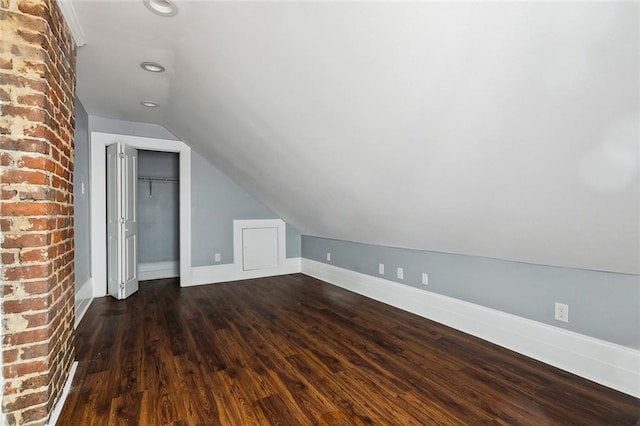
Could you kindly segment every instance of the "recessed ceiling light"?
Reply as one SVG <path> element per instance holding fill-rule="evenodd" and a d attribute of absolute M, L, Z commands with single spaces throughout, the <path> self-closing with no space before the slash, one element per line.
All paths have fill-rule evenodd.
<path fill-rule="evenodd" d="M 177 7 L 172 1 L 168 0 L 143 0 L 146 7 L 154 13 L 158 15 L 166 17 L 170 17 L 176 15 L 178 11 Z"/>
<path fill-rule="evenodd" d="M 142 62 L 140 65 L 143 69 L 151 72 L 155 72 L 159 73 L 165 71 L 165 67 L 157 63 L 153 62 Z"/>
<path fill-rule="evenodd" d="M 141 102 L 141 106 L 142 105 L 149 108 L 154 108 L 159 106 L 160 105 L 156 102 L 148 100 L 145 100 Z"/>

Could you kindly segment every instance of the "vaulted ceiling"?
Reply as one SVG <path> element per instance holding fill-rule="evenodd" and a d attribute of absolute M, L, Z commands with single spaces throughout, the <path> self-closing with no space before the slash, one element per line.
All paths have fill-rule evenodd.
<path fill-rule="evenodd" d="M 179 13 L 171 18 L 154 15 L 139 1 L 116 2 L 72 0 L 87 44 L 78 50 L 78 96 L 91 115 L 162 124 L 305 234 L 385 245 L 466 254 L 553 265 L 640 274 L 639 98 L 640 55 L 639 2 L 548 2 L 177 2 Z M 161 62 L 168 71 L 156 75 L 140 69 L 141 61 Z M 161 104 L 153 110 L 139 105 L 146 98 Z"/>

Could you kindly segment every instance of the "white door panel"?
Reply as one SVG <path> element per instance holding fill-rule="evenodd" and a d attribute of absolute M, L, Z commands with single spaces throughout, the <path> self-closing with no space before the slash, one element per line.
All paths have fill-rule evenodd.
<path fill-rule="evenodd" d="M 119 277 L 120 253 L 119 239 L 120 227 L 119 200 L 120 192 L 118 188 L 121 186 L 121 180 L 119 174 L 119 146 L 116 144 L 107 147 L 107 198 L 106 202 L 107 214 L 107 284 L 108 294 L 115 298 L 119 298 L 119 285 L 120 281 Z"/>
<path fill-rule="evenodd" d="M 125 285 L 123 299 L 134 293 L 138 290 L 137 258 L 138 242 L 137 236 L 138 230 L 137 197 L 137 179 L 138 155 L 136 149 L 126 145 L 123 146 L 124 160 L 123 164 L 124 168 L 122 173 L 123 181 L 123 206 L 124 229 L 123 228 L 124 249 L 123 258 L 124 266 L 123 270 L 124 274 L 123 278 Z"/>
<path fill-rule="evenodd" d="M 117 299 L 123 299 L 138 291 L 137 260 L 137 220 L 137 149 L 118 143 L 107 147 L 107 243 L 108 265 L 107 270 L 108 294 Z"/>

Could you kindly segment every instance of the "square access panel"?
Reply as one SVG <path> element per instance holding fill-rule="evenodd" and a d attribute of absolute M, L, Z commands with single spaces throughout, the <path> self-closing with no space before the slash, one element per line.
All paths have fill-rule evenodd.
<path fill-rule="evenodd" d="M 278 227 L 264 227 L 260 228 L 242 228 L 242 247 L 243 253 L 242 258 L 243 262 L 242 267 L 244 271 L 275 268 L 279 267 L 278 234 Z"/>

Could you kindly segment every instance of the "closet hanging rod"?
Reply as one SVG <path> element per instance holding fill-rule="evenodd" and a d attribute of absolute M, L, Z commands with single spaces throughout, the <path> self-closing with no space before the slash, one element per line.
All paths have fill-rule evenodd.
<path fill-rule="evenodd" d="M 155 181 L 174 182 L 179 182 L 179 179 L 177 178 L 172 178 L 152 177 L 147 177 L 139 176 L 138 178 L 139 180 L 148 181 Z"/>

